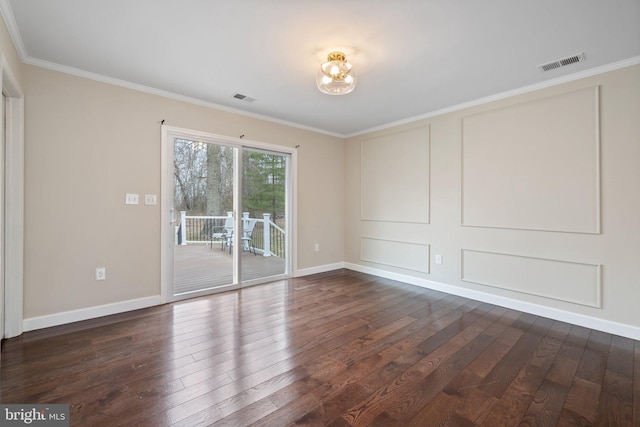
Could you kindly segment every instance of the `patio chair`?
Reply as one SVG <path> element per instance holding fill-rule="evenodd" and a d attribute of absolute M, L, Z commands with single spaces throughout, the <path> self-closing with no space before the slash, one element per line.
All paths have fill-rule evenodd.
<path fill-rule="evenodd" d="M 221 249 L 223 250 L 226 243 L 232 234 L 233 231 L 234 221 L 233 217 L 228 216 L 225 220 L 225 224 L 222 226 L 214 227 L 214 231 L 211 235 L 211 248 L 212 250 L 214 241 L 221 241 Z"/>
<path fill-rule="evenodd" d="M 253 242 L 252 237 L 253 231 L 257 222 L 257 219 L 249 219 L 244 221 L 242 241 L 242 249 L 252 252 L 256 255 L 255 247 L 253 246 Z M 229 253 L 231 253 L 234 240 L 233 229 L 231 231 L 226 237 L 227 237 L 225 242 L 224 240 L 222 244 L 223 250 L 225 245 L 228 245 L 229 249 Z"/>
<path fill-rule="evenodd" d="M 243 232 L 242 242 L 243 244 L 243 250 L 248 250 L 256 255 L 255 246 L 254 248 L 252 237 L 253 231 L 257 222 L 257 219 L 249 219 L 245 225 Z"/>

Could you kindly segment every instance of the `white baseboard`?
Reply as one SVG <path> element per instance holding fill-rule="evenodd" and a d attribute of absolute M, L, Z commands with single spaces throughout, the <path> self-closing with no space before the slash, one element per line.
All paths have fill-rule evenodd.
<path fill-rule="evenodd" d="M 601 331 L 625 337 L 636 340 L 640 340 L 640 328 L 635 326 L 620 323 L 554 308 L 501 296 L 451 285 L 378 269 L 345 262 L 343 267 L 352 270 L 435 290 L 520 311 Z"/>
<path fill-rule="evenodd" d="M 23 331 L 28 331 L 46 328 L 89 319 L 125 312 L 157 305 L 161 303 L 160 295 L 114 303 L 88 308 L 75 310 L 48 315 L 24 319 L 23 324 Z"/>
<path fill-rule="evenodd" d="M 320 266 L 297 270 L 293 273 L 293 277 L 300 277 L 309 275 L 313 274 L 322 273 L 326 272 L 340 269 L 345 268 L 345 263 L 339 262 L 340 263 L 328 264 Z"/>
<path fill-rule="evenodd" d="M 620 323 L 522 301 L 443 283 L 350 263 L 343 262 L 296 270 L 293 277 L 299 277 L 346 268 L 352 270 L 413 285 L 435 290 L 484 302 L 589 328 L 630 338 L 636 340 L 640 340 L 640 328 L 635 326 Z M 23 331 L 30 331 L 129 311 L 161 304 L 160 295 L 154 296 L 54 314 L 24 319 L 23 324 Z"/>

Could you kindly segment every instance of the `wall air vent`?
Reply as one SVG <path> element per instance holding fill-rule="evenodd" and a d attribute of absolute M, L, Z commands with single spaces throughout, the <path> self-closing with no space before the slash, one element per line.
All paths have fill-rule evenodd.
<path fill-rule="evenodd" d="M 579 62 L 585 61 L 584 53 L 581 53 L 568 57 L 560 59 L 544 64 L 538 66 L 537 68 L 542 72 L 544 72 L 559 68 Z"/>
<path fill-rule="evenodd" d="M 251 102 L 255 101 L 255 99 L 239 93 L 237 93 L 233 95 L 233 98 L 246 102 Z"/>

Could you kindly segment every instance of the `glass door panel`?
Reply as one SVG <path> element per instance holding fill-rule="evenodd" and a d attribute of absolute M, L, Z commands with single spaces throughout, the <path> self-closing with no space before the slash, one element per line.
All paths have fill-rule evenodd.
<path fill-rule="evenodd" d="M 195 296 L 201 293 L 207 293 L 213 289 L 232 286 L 238 283 L 233 253 L 234 225 L 233 211 L 234 207 L 234 167 L 238 148 L 214 143 L 188 139 L 174 138 L 173 143 L 173 222 L 174 231 L 173 260 L 173 297 Z"/>
<path fill-rule="evenodd" d="M 242 158 L 242 222 L 244 230 L 242 241 L 242 259 L 241 266 L 243 283 L 261 281 L 267 278 L 287 274 L 287 267 L 288 197 L 289 177 L 289 155 L 280 153 L 248 148 L 244 148 Z"/>

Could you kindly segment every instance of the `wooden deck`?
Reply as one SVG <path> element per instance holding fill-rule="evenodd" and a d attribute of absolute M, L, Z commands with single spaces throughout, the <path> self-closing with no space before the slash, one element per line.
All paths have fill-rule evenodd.
<path fill-rule="evenodd" d="M 232 255 L 227 251 L 221 250 L 220 243 L 215 243 L 213 249 L 208 245 L 194 245 L 176 246 L 174 253 L 174 285 L 175 295 L 223 286 L 232 283 Z M 242 271 L 244 281 L 284 274 L 285 270 L 285 260 L 274 256 L 266 257 L 244 251 L 242 258 Z"/>

